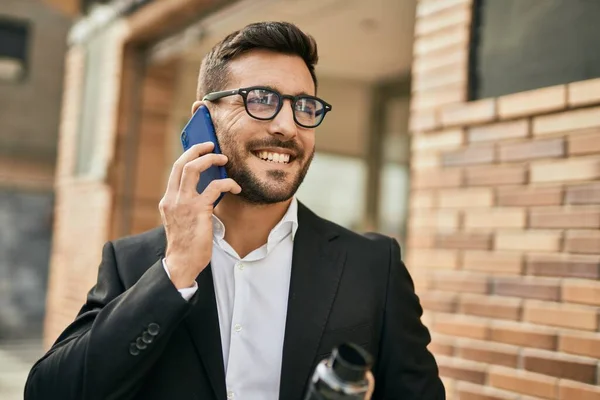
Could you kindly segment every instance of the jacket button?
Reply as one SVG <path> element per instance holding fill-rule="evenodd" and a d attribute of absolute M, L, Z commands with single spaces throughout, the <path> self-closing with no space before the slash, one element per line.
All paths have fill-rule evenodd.
<path fill-rule="evenodd" d="M 143 350 L 147 348 L 147 344 L 143 341 L 141 337 L 138 337 L 136 341 L 136 347 L 141 350 Z"/>
<path fill-rule="evenodd" d="M 144 343 L 149 344 L 153 342 L 154 338 L 154 336 L 150 335 L 151 334 L 147 331 L 145 331 L 142 336 L 142 339 Z"/>
<path fill-rule="evenodd" d="M 160 327 L 158 324 L 154 323 L 150 323 L 147 330 L 149 334 L 153 336 L 157 336 L 158 335 L 160 331 Z"/>
<path fill-rule="evenodd" d="M 139 354 L 140 354 L 140 350 L 137 348 L 136 343 L 132 343 L 131 342 L 129 351 L 131 355 L 136 356 Z"/>

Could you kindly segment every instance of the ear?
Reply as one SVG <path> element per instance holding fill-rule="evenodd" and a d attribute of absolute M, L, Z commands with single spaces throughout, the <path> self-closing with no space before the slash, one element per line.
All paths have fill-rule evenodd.
<path fill-rule="evenodd" d="M 201 101 L 195 101 L 192 105 L 192 110 L 191 108 L 192 115 L 197 111 L 200 106 L 205 105 L 205 103 Z"/>

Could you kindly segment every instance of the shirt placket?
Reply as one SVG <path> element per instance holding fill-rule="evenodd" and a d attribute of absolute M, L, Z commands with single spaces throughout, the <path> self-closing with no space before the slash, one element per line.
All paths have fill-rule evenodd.
<path fill-rule="evenodd" d="M 243 348 L 244 337 L 246 334 L 246 322 L 247 308 L 249 301 L 249 289 L 246 270 L 248 268 L 246 260 L 238 260 L 234 265 L 234 297 L 232 314 L 230 338 L 229 365 L 226 376 L 227 390 L 227 399 L 240 398 L 238 389 L 239 389 L 238 383 L 241 378 L 240 374 L 244 372 L 236 367 L 244 353 Z"/>

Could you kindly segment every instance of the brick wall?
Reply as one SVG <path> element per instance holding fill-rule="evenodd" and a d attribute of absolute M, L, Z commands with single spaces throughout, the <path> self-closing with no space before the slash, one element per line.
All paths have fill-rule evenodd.
<path fill-rule="evenodd" d="M 423 319 L 432 331 L 431 349 L 437 357 L 449 399 L 474 400 L 600 400 L 599 378 L 600 338 L 599 328 L 600 292 L 600 80 L 580 82 L 466 103 L 468 46 L 471 11 L 471 0 L 422 0 L 418 3 L 413 71 L 413 97 L 411 106 L 412 172 L 409 231 L 406 262 L 411 270 L 425 311 Z"/>

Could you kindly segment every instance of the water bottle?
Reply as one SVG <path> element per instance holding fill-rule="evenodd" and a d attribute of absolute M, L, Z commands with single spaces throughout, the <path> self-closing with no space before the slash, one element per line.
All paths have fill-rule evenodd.
<path fill-rule="evenodd" d="M 305 400 L 364 400 L 366 394 L 369 388 L 366 374 L 371 368 L 373 364 L 372 356 L 366 350 L 359 346 L 351 343 L 344 343 L 334 349 L 330 357 L 320 362 L 317 366 L 311 379 Z"/>

